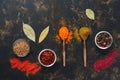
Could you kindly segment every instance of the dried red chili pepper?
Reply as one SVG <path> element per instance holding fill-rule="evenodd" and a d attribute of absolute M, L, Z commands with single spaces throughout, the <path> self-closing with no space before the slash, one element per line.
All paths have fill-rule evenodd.
<path fill-rule="evenodd" d="M 117 55 L 117 53 L 114 49 L 114 51 L 110 52 L 106 58 L 97 60 L 94 64 L 94 70 L 97 71 L 103 70 L 109 67 L 115 59 Z"/>

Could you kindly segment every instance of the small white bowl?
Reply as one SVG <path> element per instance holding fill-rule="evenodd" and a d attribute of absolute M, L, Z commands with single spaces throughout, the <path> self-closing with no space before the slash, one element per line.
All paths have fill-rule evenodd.
<path fill-rule="evenodd" d="M 105 31 L 101 31 L 97 33 L 95 37 L 95 43 L 98 48 L 103 49 L 108 49 L 110 46 L 111 48 L 111 46 L 113 42 L 113 38 L 111 34 L 109 32 Z M 100 33 L 105 33 L 109 35 L 111 39 L 111 41 L 109 45 L 105 47 L 101 47 L 97 42 L 97 39 L 98 35 L 102 34 Z"/>
<path fill-rule="evenodd" d="M 23 57 L 27 56 L 30 51 L 30 46 L 27 40 L 23 39 L 17 39 L 13 44 L 13 50 L 14 54 L 18 56 L 19 57 Z M 27 53 L 22 54 L 18 53 L 15 51 L 14 50 L 15 45 L 21 42 L 25 42 L 28 46 L 28 51 L 25 52 Z M 23 45 L 22 45 L 20 46 L 25 46 Z"/>
<path fill-rule="evenodd" d="M 39 53 L 38 58 L 38 60 L 41 65 L 45 67 L 50 67 L 54 65 L 56 61 L 56 57 L 57 59 L 56 54 L 53 50 L 49 49 L 44 49 Z M 50 64 L 47 65 L 43 63 L 42 62 L 40 58 L 44 51 L 45 52 L 46 51 L 49 51 L 53 53 L 54 57 L 54 61 Z"/>

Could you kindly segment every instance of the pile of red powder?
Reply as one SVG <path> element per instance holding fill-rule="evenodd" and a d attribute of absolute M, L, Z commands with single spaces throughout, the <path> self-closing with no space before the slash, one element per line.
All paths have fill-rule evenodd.
<path fill-rule="evenodd" d="M 117 54 L 118 54 L 116 50 L 114 50 L 110 52 L 105 58 L 96 60 L 93 66 L 94 70 L 97 71 L 104 70 L 108 68 L 113 62 L 117 56 Z"/>
<path fill-rule="evenodd" d="M 19 58 L 13 58 L 11 59 L 10 60 L 11 68 L 16 68 L 21 71 L 26 73 L 26 76 L 30 75 L 34 75 L 42 69 L 43 68 L 36 63 L 32 63 L 28 60 L 21 61 Z"/>

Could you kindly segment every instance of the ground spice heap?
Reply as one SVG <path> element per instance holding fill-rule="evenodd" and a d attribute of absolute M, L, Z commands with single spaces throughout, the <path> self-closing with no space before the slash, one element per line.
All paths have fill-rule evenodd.
<path fill-rule="evenodd" d="M 65 43 L 68 44 L 72 39 L 72 32 L 70 31 L 69 30 L 66 26 L 62 26 L 59 30 L 59 34 L 57 34 L 55 38 L 56 38 L 56 41 L 65 40 Z"/>
<path fill-rule="evenodd" d="M 73 27 L 74 32 L 73 33 L 74 38 L 79 42 L 83 41 L 82 40 L 80 36 L 79 29 L 77 27 Z"/>
<path fill-rule="evenodd" d="M 105 58 L 96 60 L 93 66 L 94 70 L 97 71 L 104 70 L 110 67 L 116 58 L 118 53 L 116 52 L 118 51 L 114 50 L 110 52 Z"/>
<path fill-rule="evenodd" d="M 23 39 L 19 39 L 15 41 L 13 45 L 13 50 L 16 55 L 20 57 L 24 57 L 25 56 L 29 53 L 30 49 L 30 47 L 27 41 Z"/>
<path fill-rule="evenodd" d="M 29 75 L 34 75 L 42 69 L 43 68 L 36 63 L 32 63 L 28 60 L 21 61 L 19 58 L 13 58 L 11 59 L 10 60 L 11 68 L 15 69 L 16 68 L 22 72 L 25 72 L 27 77 Z"/>
<path fill-rule="evenodd" d="M 87 39 L 90 34 L 91 36 L 92 31 L 91 28 L 87 27 L 81 27 L 79 31 L 79 34 L 83 40 L 86 40 Z"/>

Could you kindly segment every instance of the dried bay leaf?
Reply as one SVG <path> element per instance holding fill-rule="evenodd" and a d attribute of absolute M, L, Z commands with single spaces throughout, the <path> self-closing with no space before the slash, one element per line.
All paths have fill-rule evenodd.
<path fill-rule="evenodd" d="M 41 33 L 39 37 L 39 43 L 40 43 L 45 39 L 48 34 L 49 30 L 49 26 L 47 26 Z"/>
<path fill-rule="evenodd" d="M 94 20 L 95 20 L 95 15 L 93 10 L 91 9 L 86 9 L 86 15 L 89 19 Z"/>
<path fill-rule="evenodd" d="M 29 24 L 24 24 L 23 22 L 23 31 L 24 33 L 27 37 L 28 38 L 34 42 L 35 42 L 35 33 L 33 29 Z"/>

